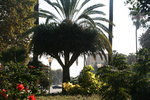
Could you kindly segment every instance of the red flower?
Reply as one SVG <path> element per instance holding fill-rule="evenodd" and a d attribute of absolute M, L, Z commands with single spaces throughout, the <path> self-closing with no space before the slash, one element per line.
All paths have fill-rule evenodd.
<path fill-rule="evenodd" d="M 30 65 L 30 66 L 27 67 L 29 68 L 36 68 L 36 66 L 34 66 Z"/>
<path fill-rule="evenodd" d="M 31 95 L 27 97 L 29 98 L 27 99 L 32 100 L 36 100 L 35 96 L 33 95 Z"/>
<path fill-rule="evenodd" d="M 2 89 L 2 92 L 6 92 L 6 90 L 4 89 Z"/>
<path fill-rule="evenodd" d="M 7 94 L 5 94 L 6 90 L 4 89 L 3 88 L 0 92 L 0 94 L 6 98 L 8 98 Z"/>
<path fill-rule="evenodd" d="M 25 88 L 23 84 L 18 84 L 16 88 L 20 91 L 21 91 Z"/>

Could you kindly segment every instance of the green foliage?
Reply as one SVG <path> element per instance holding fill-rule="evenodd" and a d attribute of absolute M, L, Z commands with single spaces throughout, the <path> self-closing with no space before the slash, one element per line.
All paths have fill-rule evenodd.
<path fill-rule="evenodd" d="M 142 77 L 145 76 L 143 77 L 147 76 L 147 75 L 150 71 L 150 51 L 148 49 L 144 48 L 142 49 L 140 49 L 137 55 L 138 57 L 138 62 L 136 66 L 134 67 L 134 71 L 135 70 L 137 74 L 140 74 L 138 75 Z"/>
<path fill-rule="evenodd" d="M 132 77 L 130 81 L 132 82 L 130 82 L 131 84 L 130 89 L 130 93 L 132 97 L 133 100 L 142 100 L 140 99 L 149 100 L 150 99 L 149 94 L 150 96 L 150 87 L 149 78 L 138 76 L 140 75 L 136 74 L 133 76 Z"/>
<path fill-rule="evenodd" d="M 102 55 L 104 55 L 104 50 L 102 49 L 106 49 L 109 53 L 111 47 L 108 40 L 104 35 L 100 33 L 94 28 L 89 27 L 85 28 L 82 27 L 74 23 L 65 23 L 65 22 L 63 23 L 58 25 L 54 24 L 44 25 L 45 24 L 40 25 L 34 29 L 34 34 L 32 42 L 32 47 L 34 44 L 34 52 L 40 55 L 41 54 L 45 53 L 50 55 L 55 58 L 58 53 L 60 53 L 64 55 L 63 52 L 64 51 L 69 51 L 66 53 L 75 53 L 78 55 L 82 53 L 88 53 L 89 51 L 89 54 L 94 53 L 98 53 Z M 106 46 L 107 44 L 107 48 Z"/>
<path fill-rule="evenodd" d="M 150 49 L 150 44 L 149 46 L 150 42 L 150 28 L 148 29 L 147 30 L 144 34 L 142 34 L 139 40 L 140 41 L 140 45 L 144 48 Z"/>
<path fill-rule="evenodd" d="M 146 49 L 141 49 L 137 55 L 137 57 L 138 61 L 134 64 L 132 64 L 132 66 L 127 64 L 126 61 L 125 57 L 122 55 L 117 55 L 118 57 L 115 56 L 115 59 L 113 59 L 113 63 L 112 66 L 106 66 L 99 68 L 97 73 L 99 76 L 100 81 L 101 81 L 107 84 L 106 85 L 101 87 L 100 90 L 100 94 L 104 99 L 119 100 L 126 100 L 130 99 L 135 100 L 140 100 L 144 99 L 145 100 L 149 100 L 150 91 L 149 91 L 150 86 L 148 72 L 149 74 L 149 60 L 150 56 L 149 55 L 149 51 Z M 120 69 L 118 66 L 125 66 L 125 65 L 127 66 Z M 123 63 L 120 63 L 121 62 Z"/>
<path fill-rule="evenodd" d="M 130 53 L 127 57 L 127 61 L 129 65 L 135 64 L 136 62 L 136 55 L 134 53 Z"/>
<path fill-rule="evenodd" d="M 118 69 L 118 70 L 122 70 L 127 68 L 128 66 L 126 56 L 124 54 L 114 53 L 113 56 L 113 62 L 112 60 L 111 65 Z"/>
<path fill-rule="evenodd" d="M 0 32 L 0 51 L 8 47 L 16 45 L 22 45 L 27 46 L 28 42 L 29 42 L 29 38 L 21 39 L 19 39 L 19 35 L 20 35 L 24 32 L 30 28 L 34 25 L 34 20 L 32 19 L 26 20 L 25 22 L 24 18 L 26 18 L 30 13 L 34 11 L 34 6 L 36 2 L 35 0 L 0 0 Z"/>
<path fill-rule="evenodd" d="M 102 87 L 100 90 L 100 94 L 103 98 L 107 100 L 107 99 L 116 100 L 126 100 L 130 98 L 129 90 L 130 82 L 129 80 L 132 75 L 132 73 L 126 70 L 122 70 L 114 69 L 114 67 L 109 66 L 106 66 L 102 67 L 98 69 L 98 73 L 97 74 L 99 75 L 100 81 L 107 83 L 105 84 L 107 85 L 103 86 Z"/>
<path fill-rule="evenodd" d="M 127 5 L 128 4 L 131 4 L 133 7 L 136 6 L 136 3 L 140 4 L 138 5 L 141 10 L 141 13 L 146 14 L 144 15 L 150 15 L 150 14 L 149 14 L 150 10 L 149 6 L 150 2 L 149 0 L 126 0 Z"/>
<path fill-rule="evenodd" d="M 23 47 L 10 47 L 10 48 L 3 50 L 0 54 L 1 55 L 0 58 L 0 62 L 4 65 L 7 63 L 11 62 L 20 63 L 25 63 L 28 57 L 27 50 Z"/>

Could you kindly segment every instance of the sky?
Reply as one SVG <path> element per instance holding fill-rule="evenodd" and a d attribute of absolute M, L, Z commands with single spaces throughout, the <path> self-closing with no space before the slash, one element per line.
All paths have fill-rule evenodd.
<path fill-rule="evenodd" d="M 134 27 L 133 23 L 131 19 L 131 16 L 129 16 L 130 11 L 128 9 L 126 5 L 125 7 L 124 1 L 126 0 L 114 0 L 114 21 L 115 27 L 113 27 L 113 43 L 112 48 L 118 52 L 121 53 L 128 55 L 130 53 L 135 53 L 136 49 L 135 48 L 135 25 Z M 79 64 L 77 67 L 76 64 L 73 64 L 70 69 L 70 75 L 73 76 L 77 76 L 79 74 L 83 67 L 83 61 L 82 57 L 79 57 Z M 106 13 L 106 18 L 109 19 L 109 4 L 109 0 L 91 0 L 94 1 L 89 4 L 100 3 L 106 4 L 105 5 L 101 10 Z M 40 0 L 39 4 L 40 8 L 47 10 L 50 10 L 49 5 L 44 2 L 44 0 Z M 53 60 L 52 63 L 51 67 L 53 70 L 61 68 L 59 64 L 58 64 L 56 60 Z M 41 60 L 44 64 L 48 65 L 48 60 L 44 57 L 42 57 Z M 142 30 L 139 30 L 138 33 L 138 37 L 142 34 Z M 42 24 L 43 20 L 43 19 L 41 19 L 40 21 Z M 140 48 L 139 42 L 138 44 L 138 48 Z"/>

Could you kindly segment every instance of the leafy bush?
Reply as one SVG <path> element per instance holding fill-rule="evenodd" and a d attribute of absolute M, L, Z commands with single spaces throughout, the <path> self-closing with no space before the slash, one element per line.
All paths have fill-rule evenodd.
<path fill-rule="evenodd" d="M 25 48 L 21 47 L 11 47 L 7 49 L 2 51 L 0 55 L 1 55 L 0 57 L 0 61 L 4 66 L 7 62 L 8 64 L 11 60 L 11 62 L 20 63 L 25 63 L 28 57 L 27 50 Z"/>
<path fill-rule="evenodd" d="M 81 94 L 85 95 L 98 94 L 100 89 L 102 86 L 103 85 L 105 85 L 105 83 L 99 81 L 98 77 L 92 72 L 94 69 L 91 65 L 87 65 L 89 66 L 85 66 L 80 74 L 78 79 L 79 83 L 77 84 L 73 84 L 69 82 L 70 83 L 63 83 L 63 87 L 68 94 Z"/>
<path fill-rule="evenodd" d="M 133 67 L 133 71 L 135 74 L 136 75 L 132 76 L 131 82 L 132 84 L 130 88 L 131 88 L 131 92 L 132 98 L 134 100 L 150 100 L 150 84 L 149 80 L 150 80 L 149 74 L 150 70 L 150 51 L 148 49 L 144 48 L 142 48 L 142 50 L 141 48 L 137 54 L 137 62 Z"/>
<path fill-rule="evenodd" d="M 119 70 L 122 70 L 127 69 L 128 65 L 127 62 L 126 55 L 115 52 L 113 55 L 113 61 L 111 63 L 112 67 L 114 67 Z"/>
<path fill-rule="evenodd" d="M 103 83 L 99 81 L 98 77 L 94 74 L 96 73 L 91 72 L 94 71 L 94 68 L 90 65 L 88 65 L 84 67 L 80 75 L 79 76 L 79 83 L 82 88 L 84 88 L 84 92 L 82 93 L 87 94 L 93 94 L 94 93 L 95 94 L 99 92 L 99 90 L 101 87 Z"/>
<path fill-rule="evenodd" d="M 82 89 L 80 85 L 76 84 L 75 85 L 69 82 L 67 83 L 63 83 L 63 87 L 67 93 L 68 94 L 78 94 L 82 93 L 82 91 L 81 93 Z"/>
<path fill-rule="evenodd" d="M 106 83 L 106 85 L 103 85 L 100 89 L 100 94 L 102 97 L 103 98 L 107 100 L 107 99 L 110 100 L 126 100 L 130 98 L 131 98 L 129 91 L 130 82 L 130 78 L 132 75 L 133 74 L 129 71 L 123 70 L 124 71 L 119 71 L 110 66 L 106 66 L 99 68 L 98 71 L 99 78 L 101 81 Z"/>

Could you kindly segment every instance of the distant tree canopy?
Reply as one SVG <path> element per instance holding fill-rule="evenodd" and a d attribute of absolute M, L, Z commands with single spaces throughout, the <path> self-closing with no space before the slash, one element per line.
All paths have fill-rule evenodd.
<path fill-rule="evenodd" d="M 144 48 L 146 48 L 150 50 L 150 28 L 143 34 L 142 35 L 139 40 L 140 40 L 140 45 Z"/>
<path fill-rule="evenodd" d="M 142 22 L 142 24 L 145 24 L 150 21 L 150 12 L 149 14 L 150 10 L 150 6 L 149 8 L 150 2 L 149 0 L 126 0 L 125 4 L 126 3 L 128 6 L 129 4 L 129 9 L 131 12 L 135 11 L 133 12 L 138 12 L 138 16 L 140 13 L 140 18 L 144 18 L 145 21 Z M 149 25 L 148 26 L 149 28 Z"/>
<path fill-rule="evenodd" d="M 34 11 L 34 7 L 36 2 L 35 0 L 0 0 L 0 52 L 5 48 L 9 47 L 13 45 L 21 45 L 26 46 L 29 39 L 30 38 L 26 38 L 22 40 L 19 39 L 18 36 L 28 29 L 34 25 L 34 21 L 33 19 L 25 20 L 23 19 L 26 18 L 32 12 Z"/>
<path fill-rule="evenodd" d="M 150 13 L 149 14 L 150 10 L 150 0 L 138 0 L 138 2 L 140 2 L 141 7 L 140 5 L 142 12 L 143 12 L 147 14 L 150 15 Z M 150 17 L 149 15 L 149 19 L 150 19 Z"/>
<path fill-rule="evenodd" d="M 138 6 L 140 7 L 142 13 L 149 14 L 150 16 L 149 11 L 150 13 L 150 6 L 149 8 L 150 3 L 150 0 L 126 0 L 127 5 L 128 4 L 131 4 L 133 9 L 137 4 L 138 2 Z"/>
<path fill-rule="evenodd" d="M 52 81 L 53 85 L 58 85 L 62 83 L 62 79 L 63 71 L 60 69 L 56 69 L 58 70 L 51 70 L 52 77 Z"/>

